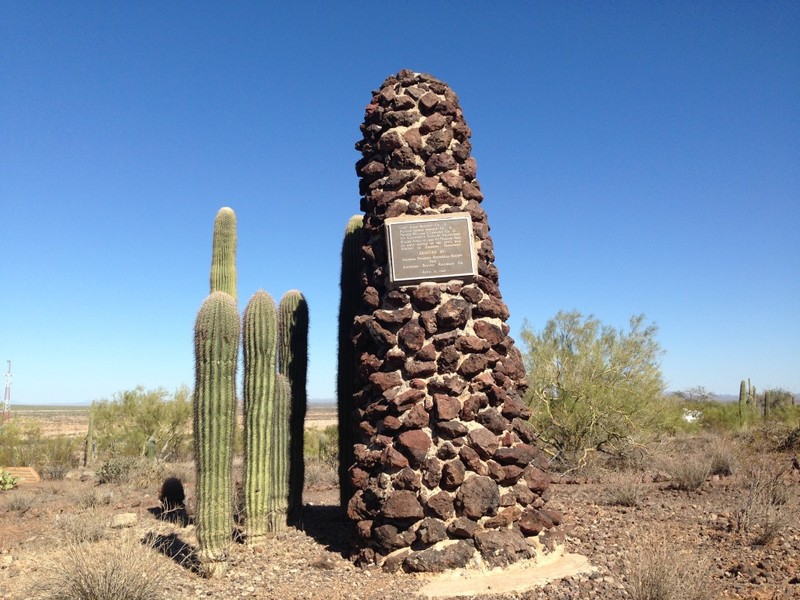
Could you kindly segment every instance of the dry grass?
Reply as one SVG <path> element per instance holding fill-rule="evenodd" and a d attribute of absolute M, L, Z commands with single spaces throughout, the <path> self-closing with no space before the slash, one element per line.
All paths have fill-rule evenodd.
<path fill-rule="evenodd" d="M 41 577 L 29 591 L 30 596 L 44 600 L 159 600 L 168 597 L 170 570 L 169 560 L 135 539 L 124 542 L 116 539 L 92 543 L 71 543 L 45 561 L 40 569 Z"/>
<path fill-rule="evenodd" d="M 708 563 L 701 557 L 689 551 L 683 551 L 663 539 L 643 539 L 638 547 L 632 551 L 630 560 L 624 569 L 626 588 L 632 600 L 708 600 L 715 598 L 710 579 Z"/>
<path fill-rule="evenodd" d="M 757 545 L 765 545 L 777 538 L 786 527 L 797 524 L 798 516 L 798 499 L 789 491 L 788 476 L 789 468 L 787 464 L 776 463 L 773 457 L 752 457 L 743 474 L 744 493 L 735 512 L 735 527 L 738 532 L 752 535 L 752 541 Z"/>
<path fill-rule="evenodd" d="M 665 467 L 671 479 L 673 488 L 684 491 L 696 491 L 705 483 L 711 471 L 711 465 L 710 458 L 705 455 L 697 453 L 690 453 L 685 455 L 670 459 L 666 462 Z"/>
<path fill-rule="evenodd" d="M 606 490 L 605 499 L 606 503 L 615 506 L 634 507 L 639 505 L 642 499 L 643 487 L 640 474 L 628 471 L 610 475 L 606 478 L 608 482 Z"/>
<path fill-rule="evenodd" d="M 108 516 L 99 514 L 92 509 L 82 513 L 57 515 L 55 522 L 59 545 L 65 542 L 69 545 L 81 544 L 89 542 L 97 542 L 109 537 Z"/>

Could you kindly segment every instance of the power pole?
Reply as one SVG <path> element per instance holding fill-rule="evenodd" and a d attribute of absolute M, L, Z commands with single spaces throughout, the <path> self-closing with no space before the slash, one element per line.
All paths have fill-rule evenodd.
<path fill-rule="evenodd" d="M 11 390 L 11 386 L 13 378 L 11 367 L 11 361 L 7 360 L 8 370 L 5 376 L 4 410 L 3 408 L 2 422 L 5 423 L 9 421 L 11 415 L 10 410 Z"/>

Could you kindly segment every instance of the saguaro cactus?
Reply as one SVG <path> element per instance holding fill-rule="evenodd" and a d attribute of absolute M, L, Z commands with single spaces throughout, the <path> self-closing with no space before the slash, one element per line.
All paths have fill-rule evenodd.
<path fill-rule="evenodd" d="M 302 521 L 302 496 L 304 481 L 304 462 L 303 458 L 304 438 L 304 425 L 307 401 L 306 384 L 308 356 L 308 334 L 309 318 L 307 304 L 302 294 L 297 290 L 291 290 L 285 293 L 279 305 L 278 371 L 287 377 L 291 391 L 289 493 L 289 523 L 299 525 Z"/>
<path fill-rule="evenodd" d="M 87 433 L 84 451 L 83 466 L 88 467 L 93 462 L 94 456 L 94 413 L 90 409 Z"/>
<path fill-rule="evenodd" d="M 747 394 L 746 381 L 741 379 L 740 386 L 738 404 L 738 414 L 740 426 L 744 425 L 746 417 Z"/>
<path fill-rule="evenodd" d="M 259 545 L 270 530 L 268 522 L 268 494 L 270 484 L 274 485 L 275 475 L 270 469 L 270 451 L 274 443 L 272 425 L 275 421 L 276 408 L 275 402 L 277 313 L 274 301 L 268 293 L 259 290 L 250 300 L 244 312 L 243 327 L 244 373 L 244 442 L 245 540 L 248 545 Z M 284 429 L 288 429 L 288 419 L 284 419 Z M 281 457 L 277 456 L 275 460 L 280 461 Z"/>
<path fill-rule="evenodd" d="M 353 404 L 355 359 L 355 351 L 352 334 L 352 326 L 361 301 L 362 287 L 360 274 L 361 236 L 363 229 L 363 216 L 355 215 L 347 222 L 341 256 L 340 297 L 338 336 L 337 399 L 339 465 L 338 472 L 340 495 L 340 506 L 345 509 L 354 492 L 348 471 L 353 462 L 354 429 Z"/>
<path fill-rule="evenodd" d="M 290 464 L 289 455 L 290 433 L 288 426 L 290 416 L 291 388 L 288 380 L 283 374 L 277 374 L 275 381 L 275 394 L 268 426 L 269 435 L 268 448 L 268 469 L 269 475 L 267 493 L 267 532 L 278 532 L 286 528 L 290 493 Z"/>
<path fill-rule="evenodd" d="M 195 355 L 195 388 L 193 402 L 193 419 L 196 474 L 196 499 L 198 554 L 202 573 L 208 577 L 217 577 L 224 572 L 232 535 L 233 519 L 232 468 L 233 435 L 235 424 L 236 390 L 236 373 L 238 354 L 240 324 L 238 310 L 232 296 L 223 292 L 213 292 L 203 303 L 196 318 L 194 345 Z"/>
<path fill-rule="evenodd" d="M 236 254 L 237 239 L 236 218 L 234 211 L 228 207 L 223 207 L 218 212 L 215 218 L 214 225 L 210 282 L 210 292 L 220 291 L 228 293 L 234 300 L 238 301 L 237 291 Z"/>

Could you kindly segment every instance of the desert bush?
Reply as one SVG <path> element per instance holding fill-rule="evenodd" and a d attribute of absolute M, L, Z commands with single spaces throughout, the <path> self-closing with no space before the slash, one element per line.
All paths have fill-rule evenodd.
<path fill-rule="evenodd" d="M 41 578 L 32 585 L 31 596 L 45 600 L 160 600 L 167 596 L 170 573 L 168 559 L 161 556 L 151 548 L 133 540 L 125 542 L 116 539 L 102 541 L 97 543 L 69 544 L 43 564 L 40 570 Z"/>
<path fill-rule="evenodd" d="M 737 461 L 736 457 L 737 449 L 729 439 L 722 437 L 717 437 L 711 444 L 709 450 L 710 466 L 709 475 L 730 476 L 736 471 Z"/>
<path fill-rule="evenodd" d="M 306 461 L 305 484 L 308 487 L 321 487 L 334 486 L 338 484 L 338 474 L 336 466 L 326 461 L 321 461 L 317 459 L 311 459 Z"/>
<path fill-rule="evenodd" d="M 139 458 L 127 456 L 116 456 L 105 461 L 97 471 L 97 479 L 99 483 L 127 483 L 139 487 L 150 487 L 163 481 L 170 469 L 168 465 L 160 461 L 155 461 L 144 458 Z"/>
<path fill-rule="evenodd" d="M 709 600 L 715 596 L 708 572 L 708 565 L 702 557 L 688 551 L 683 551 L 662 539 L 643 539 L 639 546 L 632 550 L 630 558 L 624 569 L 626 588 L 632 600 Z"/>
<path fill-rule="evenodd" d="M 140 386 L 117 394 L 110 400 L 103 400 L 93 403 L 91 411 L 94 419 L 95 436 L 99 454 L 109 456 L 142 456 L 146 449 L 148 439 L 153 438 L 156 443 L 156 455 L 163 460 L 181 460 L 191 457 L 191 418 L 192 412 L 191 395 L 188 388 L 184 386 L 171 395 L 164 389 L 146 390 Z"/>
<path fill-rule="evenodd" d="M 688 453 L 683 456 L 671 458 L 666 461 L 665 468 L 671 479 L 672 484 L 675 489 L 686 491 L 696 491 L 704 484 L 710 474 L 711 468 L 710 458 L 705 455 L 698 453 Z"/>
<path fill-rule="evenodd" d="M 622 472 L 612 474 L 608 476 L 605 497 L 606 503 L 616 506 L 634 507 L 639 505 L 642 497 L 643 487 L 640 475 L 634 472 Z"/>
<path fill-rule="evenodd" d="M 700 414 L 698 422 L 702 429 L 714 432 L 726 432 L 735 431 L 740 428 L 739 408 L 737 403 L 729 403 L 710 400 L 698 405 L 693 406 Z"/>
<path fill-rule="evenodd" d="M 10 422 L 0 427 L 0 464 L 7 466 L 26 466 L 34 468 L 43 479 L 62 479 L 67 471 L 78 464 L 79 438 L 65 436 L 43 437 L 39 423 L 33 422 Z"/>
<path fill-rule="evenodd" d="M 88 542 L 96 542 L 107 538 L 109 533 L 107 522 L 107 516 L 101 515 L 92 509 L 87 511 L 74 514 L 67 513 L 56 516 L 56 532 L 59 544 L 63 543 L 72 544 L 80 544 Z"/>
<path fill-rule="evenodd" d="M 527 323 L 523 326 L 522 339 L 527 347 L 525 359 L 531 384 L 526 395 L 526 401 L 532 409 L 531 423 L 554 457 L 553 467 L 560 470 L 573 468 L 584 463 L 591 452 L 596 451 L 613 454 L 629 446 L 633 437 L 644 432 L 655 432 L 676 427 L 680 420 L 678 405 L 664 399 L 659 360 L 661 349 L 656 339 L 656 325 L 645 326 L 643 316 L 632 317 L 628 331 L 603 325 L 593 317 L 585 317 L 577 312 L 560 312 L 539 332 L 533 331 Z"/>
<path fill-rule="evenodd" d="M 337 425 L 327 426 L 324 430 L 316 429 L 306 429 L 304 435 L 304 455 L 307 460 L 315 459 L 318 461 L 336 465 L 338 458 L 338 429 Z"/>
<path fill-rule="evenodd" d="M 32 493 L 20 491 L 19 491 L 9 494 L 4 505 L 6 510 L 23 513 L 31 509 L 36 502 L 36 498 Z"/>
<path fill-rule="evenodd" d="M 736 508 L 734 526 L 738 532 L 752 535 L 752 542 L 758 545 L 766 545 L 775 538 L 789 525 L 794 525 L 798 518 L 797 494 L 792 494 L 789 488 L 788 478 L 789 466 L 768 457 L 752 457 L 743 473 L 743 493 Z"/>

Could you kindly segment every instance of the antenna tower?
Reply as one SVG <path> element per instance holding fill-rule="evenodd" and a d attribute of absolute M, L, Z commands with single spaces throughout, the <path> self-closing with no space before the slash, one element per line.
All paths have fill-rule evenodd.
<path fill-rule="evenodd" d="M 10 414 L 11 386 L 13 378 L 11 367 L 11 361 L 7 360 L 8 370 L 5 376 L 5 381 L 4 404 L 2 418 L 3 423 L 10 421 Z"/>

